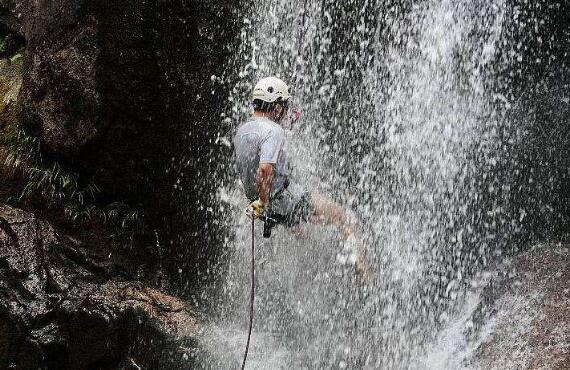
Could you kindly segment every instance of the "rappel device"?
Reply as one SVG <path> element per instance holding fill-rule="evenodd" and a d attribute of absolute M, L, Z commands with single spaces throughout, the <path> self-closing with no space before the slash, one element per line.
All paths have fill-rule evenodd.
<path fill-rule="evenodd" d="M 270 238 L 272 233 L 272 228 L 276 226 L 279 223 L 278 218 L 279 220 L 279 215 L 273 214 L 272 212 L 268 211 L 263 215 L 256 218 L 264 222 L 264 227 L 263 234 L 264 238 Z M 246 213 L 249 217 L 254 218 L 255 218 L 249 210 L 247 210 Z"/>
<path fill-rule="evenodd" d="M 272 233 L 272 228 L 276 226 L 278 222 L 276 218 L 273 218 L 268 215 L 265 215 L 260 218 L 264 223 L 263 236 L 265 238 L 270 238 Z"/>

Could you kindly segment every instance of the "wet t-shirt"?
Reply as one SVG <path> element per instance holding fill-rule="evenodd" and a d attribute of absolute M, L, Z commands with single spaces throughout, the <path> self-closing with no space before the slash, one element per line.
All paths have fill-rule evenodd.
<path fill-rule="evenodd" d="M 285 132 L 280 125 L 264 117 L 254 117 L 239 126 L 234 137 L 235 158 L 238 171 L 245 190 L 246 196 L 252 201 L 259 199 L 256 183 L 256 177 L 260 163 L 267 163 L 272 164 L 275 170 L 275 178 L 272 186 L 271 197 L 283 189 L 286 179 L 286 175 L 285 171 L 287 158 L 287 145 Z"/>

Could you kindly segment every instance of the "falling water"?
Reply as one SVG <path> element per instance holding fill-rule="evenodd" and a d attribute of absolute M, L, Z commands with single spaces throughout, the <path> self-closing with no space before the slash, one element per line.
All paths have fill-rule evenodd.
<path fill-rule="evenodd" d="M 249 93 L 257 78 L 274 74 L 291 83 L 295 101 L 304 112 L 300 124 L 290 132 L 293 178 L 330 197 L 356 213 L 361 221 L 361 231 L 377 273 L 372 282 L 358 281 L 351 267 L 339 263 L 337 257 L 343 250 L 336 230 L 331 227 L 304 226 L 299 237 L 279 227 L 271 240 L 263 240 L 257 229 L 257 293 L 253 346 L 249 369 L 350 369 L 409 368 L 424 355 L 442 327 L 466 302 L 466 289 L 476 271 L 507 250 L 508 236 L 518 231 L 524 214 L 511 211 L 509 183 L 500 184 L 493 174 L 502 164 L 504 140 L 516 145 L 517 136 L 509 137 L 510 127 L 502 111 L 509 103 L 496 79 L 502 67 L 498 52 L 503 40 L 507 5 L 504 0 L 427 0 L 423 1 L 323 0 L 256 0 L 250 17 L 244 19 L 241 48 L 236 52 L 236 65 L 240 66 L 239 81 L 232 94 L 234 125 L 250 115 Z M 215 355 L 213 368 L 230 368 L 240 361 L 247 319 L 249 238 L 248 221 L 241 213 L 247 204 L 237 182 L 219 193 L 234 208 L 234 237 L 228 240 L 228 250 L 233 251 L 224 288 L 220 293 L 227 303 L 221 310 L 211 350 Z"/>

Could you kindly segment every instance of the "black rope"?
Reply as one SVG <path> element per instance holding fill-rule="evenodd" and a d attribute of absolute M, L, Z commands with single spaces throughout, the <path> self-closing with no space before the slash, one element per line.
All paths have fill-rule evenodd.
<path fill-rule="evenodd" d="M 249 330 L 247 342 L 245 350 L 244 357 L 241 369 L 244 370 L 246 363 L 248 355 L 252 330 L 254 309 L 255 276 L 255 242 L 254 238 L 255 226 L 255 218 L 252 217 L 251 230 L 251 282 L 250 305 Z"/>

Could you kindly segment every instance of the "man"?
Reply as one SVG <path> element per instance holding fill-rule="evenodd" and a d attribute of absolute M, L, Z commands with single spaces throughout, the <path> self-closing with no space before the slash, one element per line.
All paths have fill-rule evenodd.
<path fill-rule="evenodd" d="M 335 225 L 339 230 L 342 238 L 352 251 L 347 261 L 355 264 L 358 272 L 369 275 L 370 270 L 366 265 L 362 256 L 362 244 L 354 237 L 355 218 L 347 213 L 336 203 L 317 193 L 310 193 L 302 186 L 291 181 L 286 174 L 287 158 L 287 142 L 285 132 L 281 125 L 285 122 L 291 97 L 287 83 L 275 77 L 267 77 L 258 82 L 253 91 L 253 102 L 254 112 L 252 118 L 238 127 L 234 140 L 235 153 L 237 168 L 247 197 L 251 202 L 247 212 L 251 217 L 258 218 L 268 215 L 279 223 L 287 227 L 295 226 L 302 222 Z"/>

